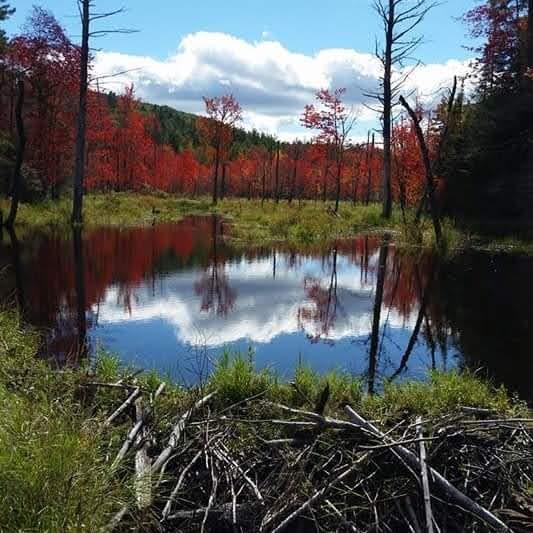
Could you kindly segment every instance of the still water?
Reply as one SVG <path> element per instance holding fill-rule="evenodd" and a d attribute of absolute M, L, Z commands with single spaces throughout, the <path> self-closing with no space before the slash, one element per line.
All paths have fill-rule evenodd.
<path fill-rule="evenodd" d="M 378 389 L 383 379 L 424 379 L 430 369 L 477 368 L 530 401 L 533 396 L 530 386 L 533 369 L 531 353 L 533 260 L 526 256 L 464 252 L 442 263 L 428 252 L 415 255 L 399 251 L 388 236 L 367 235 L 303 252 L 287 246 L 236 248 L 227 240 L 224 222 L 214 217 L 193 217 L 178 223 L 131 229 L 99 228 L 76 235 L 38 233 L 21 239 L 4 233 L 0 250 L 0 288 L 2 300 L 18 305 L 26 320 L 43 331 L 42 355 L 62 364 L 94 352 L 100 347 L 118 353 L 122 360 L 137 367 L 154 368 L 188 384 L 201 379 L 224 350 L 253 353 L 256 366 L 273 368 L 288 378 L 300 361 L 321 372 L 338 368 L 364 377 L 369 390 Z"/>

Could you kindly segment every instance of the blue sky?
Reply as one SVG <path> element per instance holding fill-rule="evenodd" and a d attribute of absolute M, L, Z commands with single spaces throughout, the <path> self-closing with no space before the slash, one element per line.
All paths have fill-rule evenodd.
<path fill-rule="evenodd" d="M 363 109 L 363 92 L 376 83 L 376 65 L 372 59 L 375 37 L 381 33 L 371 0 L 261 0 L 197 1 L 155 0 L 148 4 L 140 0 L 117 1 L 97 0 L 96 5 L 100 11 L 127 5 L 127 11 L 105 24 L 140 30 L 134 35 L 110 35 L 92 43 L 103 50 L 96 57 L 95 72 L 101 76 L 132 68 L 133 73 L 113 79 L 113 89 L 118 90 L 126 83 L 134 82 L 140 98 L 194 112 L 201 112 L 201 95 L 234 92 L 241 100 L 247 112 L 245 125 L 288 137 L 300 135 L 297 116 L 305 101 L 312 100 L 313 92 L 322 86 L 347 86 L 349 103 L 359 108 L 360 117 L 358 131 L 361 136 L 376 118 Z M 464 74 L 464 64 L 472 55 L 464 47 L 468 42 L 464 25 L 457 19 L 474 1 L 464 0 L 447 0 L 433 10 L 420 28 L 426 39 L 416 53 L 417 58 L 429 66 L 420 68 L 409 88 L 418 90 L 421 98 L 432 99 L 436 91 L 445 88 L 454 74 Z M 78 40 L 79 24 L 74 0 L 49 0 L 41 4 L 53 12 L 74 40 Z M 9 34 L 17 33 L 36 0 L 16 0 L 17 12 L 5 26 Z"/>

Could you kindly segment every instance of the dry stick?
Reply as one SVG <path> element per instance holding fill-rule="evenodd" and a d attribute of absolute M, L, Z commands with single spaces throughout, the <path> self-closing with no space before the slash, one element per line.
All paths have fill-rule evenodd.
<path fill-rule="evenodd" d="M 206 511 L 209 516 L 230 517 L 233 511 L 233 503 L 226 503 L 217 507 L 213 507 L 209 509 L 205 508 L 200 508 L 193 510 L 186 510 L 178 511 L 168 517 L 168 521 L 184 520 L 191 521 L 201 516 L 205 516 Z M 237 512 L 243 514 L 250 510 L 250 504 L 237 504 L 236 509 Z"/>
<path fill-rule="evenodd" d="M 511 529 L 501 520 L 489 511 L 469 498 L 455 487 L 439 473 L 430 466 L 431 481 L 456 505 L 476 516 L 496 530 L 511 532 Z M 354 423 L 359 425 L 367 431 L 371 432 L 377 437 L 383 439 L 384 436 L 382 432 L 355 412 L 348 404 L 345 408 L 348 415 Z M 402 446 L 399 446 L 394 448 L 396 454 L 415 471 L 420 471 L 421 468 L 419 460 L 415 454 Z"/>
<path fill-rule="evenodd" d="M 176 498 L 187 474 L 194 465 L 201 457 L 205 450 L 209 445 L 215 438 L 219 438 L 220 432 L 210 438 L 204 445 L 201 450 L 197 452 L 193 458 L 182 471 L 174 488 L 163 510 L 162 517 L 162 522 L 167 519 L 170 514 L 171 509 L 172 505 Z"/>
<path fill-rule="evenodd" d="M 338 476 L 332 480 L 321 489 L 316 492 L 305 502 L 280 523 L 277 527 L 272 530 L 272 533 L 278 533 L 283 530 L 295 519 L 314 503 L 319 500 L 333 487 L 347 477 L 356 470 L 360 463 L 368 459 L 369 453 L 365 453 L 355 461 L 355 463 L 346 469 Z M 368 478 L 365 478 L 355 485 L 354 489 L 364 482 Z M 270 518 L 269 522 L 272 522 L 276 516 L 275 514 L 274 516 Z"/>
<path fill-rule="evenodd" d="M 206 508 L 202 522 L 201 527 L 200 533 L 204 533 L 207 522 L 209 515 L 209 513 L 212 508 L 215 501 L 218 485 L 218 478 L 215 473 L 214 468 L 214 461 L 212 458 L 210 462 L 210 467 L 212 482 L 212 489 L 208 500 L 208 504 Z"/>
<path fill-rule="evenodd" d="M 148 432 L 145 423 L 142 428 L 137 434 L 135 439 L 134 446 L 137 450 L 135 457 L 135 480 L 134 482 L 136 495 L 137 505 L 139 509 L 144 509 L 150 506 L 151 502 L 151 478 L 150 459 L 148 455 Z M 137 422 L 144 422 L 146 414 L 143 409 L 142 397 L 137 399 L 135 403 L 136 411 L 136 416 Z"/>
<path fill-rule="evenodd" d="M 433 525 L 431 503 L 431 499 L 427 467 L 426 458 L 426 453 L 425 444 L 423 439 L 422 418 L 418 416 L 417 421 L 418 425 L 417 430 L 417 435 L 419 439 L 420 462 L 421 466 L 422 485 L 423 489 L 426 525 L 426 531 L 429 533 L 434 533 Z"/>
<path fill-rule="evenodd" d="M 152 409 L 147 409 L 144 415 L 141 419 L 137 419 L 136 424 L 132 428 L 128 434 L 126 439 L 123 444 L 111 466 L 112 470 L 116 469 L 117 467 L 124 458 L 129 450 L 131 446 L 136 440 L 138 434 L 143 427 L 149 415 L 152 411 Z M 162 383 L 158 388 L 155 393 L 152 402 L 152 405 L 158 397 L 162 392 L 166 384 Z"/>
<path fill-rule="evenodd" d="M 199 400 L 188 410 L 182 415 L 173 429 L 169 438 L 167 446 L 163 450 L 154 462 L 152 466 L 152 473 L 158 472 L 167 461 L 178 444 L 186 424 L 192 413 L 196 410 L 200 408 L 210 400 L 218 391 L 214 391 Z"/>
<path fill-rule="evenodd" d="M 144 423 L 143 419 L 136 422 L 136 423 L 129 432 L 122 446 L 112 464 L 111 467 L 112 471 L 116 469 L 128 451 L 135 440 Z"/>
<path fill-rule="evenodd" d="M 254 493 L 258 501 L 262 504 L 264 504 L 264 500 L 262 495 L 259 489 L 255 483 L 251 479 L 243 470 L 235 460 L 230 456 L 229 452 L 225 446 L 222 444 L 219 446 L 215 446 L 214 451 L 223 461 L 227 463 L 235 469 L 242 477 L 245 481 L 250 487 Z"/>
<path fill-rule="evenodd" d="M 326 499 L 325 502 L 333 511 L 337 516 L 340 520 L 343 526 L 348 530 L 353 532 L 354 533 L 358 533 L 357 529 L 356 528 L 352 523 L 347 520 L 346 519 L 339 509 L 328 499 Z"/>
<path fill-rule="evenodd" d="M 116 418 L 128 408 L 128 406 L 132 405 L 133 403 L 141 393 L 140 387 L 136 387 L 130 395 L 106 420 L 104 424 L 105 427 L 109 426 Z"/>

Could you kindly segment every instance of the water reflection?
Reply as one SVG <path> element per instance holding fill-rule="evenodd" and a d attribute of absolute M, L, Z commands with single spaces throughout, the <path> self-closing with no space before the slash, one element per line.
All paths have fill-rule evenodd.
<path fill-rule="evenodd" d="M 320 372 L 337 367 L 365 376 L 371 393 L 378 389 L 382 379 L 423 378 L 429 369 L 467 365 L 475 369 L 484 365 L 493 376 L 531 398 L 526 378 L 532 366 L 527 343 L 531 313 L 527 304 L 532 289 L 519 286 L 533 272 L 533 261 L 526 257 L 509 259 L 481 254 L 464 254 L 442 265 L 429 252 L 414 256 L 399 252 L 389 236 L 370 235 L 302 253 L 288 247 L 236 249 L 227 243 L 223 221 L 215 217 L 195 217 L 176 224 L 123 230 L 110 228 L 64 234 L 36 234 L 19 242 L 14 232 L 4 237 L 0 251 L 1 270 L 0 287 L 2 299 L 16 303 L 26 319 L 46 333 L 41 352 L 61 364 L 81 358 L 100 344 L 119 353 L 124 360 L 193 380 L 206 371 L 206 362 L 226 347 L 243 350 L 253 345 L 258 366 L 271 366 L 288 375 L 301 358 Z M 505 359 L 511 353 L 516 360 Z"/>

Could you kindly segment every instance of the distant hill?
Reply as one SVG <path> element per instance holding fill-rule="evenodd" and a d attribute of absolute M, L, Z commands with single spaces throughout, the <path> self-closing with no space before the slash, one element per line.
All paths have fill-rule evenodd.
<path fill-rule="evenodd" d="M 180 152 L 188 148 L 195 150 L 200 147 L 202 141 L 197 128 L 197 123 L 198 115 L 176 110 L 166 105 L 159 105 L 147 103 L 142 103 L 141 108 L 145 111 L 152 114 L 157 118 L 160 125 L 160 130 L 158 134 L 157 142 L 170 145 L 177 151 Z M 234 134 L 234 139 L 232 147 L 232 155 L 233 157 L 240 153 L 247 153 L 251 148 L 260 147 L 273 149 L 276 143 L 276 139 L 273 136 L 262 133 L 255 130 L 247 131 L 241 128 L 236 128 Z"/>

